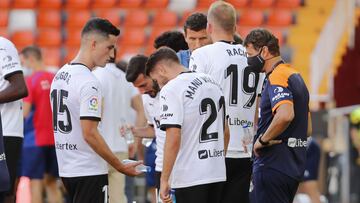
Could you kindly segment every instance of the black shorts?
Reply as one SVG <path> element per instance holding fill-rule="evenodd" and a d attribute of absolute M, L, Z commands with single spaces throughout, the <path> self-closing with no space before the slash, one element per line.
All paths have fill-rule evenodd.
<path fill-rule="evenodd" d="M 221 203 L 250 203 L 249 196 L 249 192 L 250 182 L 252 171 L 252 162 L 250 158 L 226 158 L 225 160 L 226 166 L 226 170 L 227 180 L 224 185 L 224 189 L 222 193 L 222 198 Z"/>
<path fill-rule="evenodd" d="M 108 203 L 108 176 L 106 173 L 105 175 L 87 176 L 80 177 L 62 178 L 62 181 L 68 193 L 69 199 L 71 203 Z"/>
<path fill-rule="evenodd" d="M 175 189 L 175 193 L 176 203 L 222 203 L 221 200 L 221 192 L 223 188 L 224 182 L 216 182 L 218 183 L 213 183 L 194 186 L 190 187 L 182 188 L 177 188 Z"/>
<path fill-rule="evenodd" d="M 17 169 L 18 163 L 20 159 L 21 155 L 21 151 L 22 147 L 23 139 L 22 137 L 5 136 L 3 137 L 4 141 L 4 145 L 6 158 L 7 166 L 9 171 L 10 181 L 10 189 L 7 193 L 7 195 L 15 195 L 15 182 L 17 175 L 18 170 Z"/>

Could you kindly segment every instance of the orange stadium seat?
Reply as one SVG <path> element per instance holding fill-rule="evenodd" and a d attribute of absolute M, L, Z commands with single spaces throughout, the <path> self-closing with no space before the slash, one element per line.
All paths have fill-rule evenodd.
<path fill-rule="evenodd" d="M 75 57 L 77 55 L 79 48 L 80 47 L 66 47 L 64 59 L 62 63 L 64 64 L 67 63 L 71 62 Z"/>
<path fill-rule="evenodd" d="M 249 0 L 226 0 L 227 2 L 233 5 L 236 9 L 243 8 L 247 7 L 247 6 L 249 2 Z"/>
<path fill-rule="evenodd" d="M 127 12 L 125 19 L 124 26 L 127 27 L 143 27 L 148 25 L 149 23 L 149 16 L 147 12 L 143 10 L 131 10 Z"/>
<path fill-rule="evenodd" d="M 269 30 L 274 36 L 278 38 L 280 46 L 281 45 L 285 43 L 285 36 L 283 30 L 283 28 L 276 27 L 266 26 L 265 28 Z"/>
<path fill-rule="evenodd" d="M 87 10 L 76 10 L 72 11 L 68 11 L 67 16 L 66 23 L 66 27 L 69 28 L 82 28 L 87 21 L 92 17 L 91 14 L 91 12 Z"/>
<path fill-rule="evenodd" d="M 260 10 L 244 10 L 240 15 L 240 20 L 239 18 L 238 26 L 251 26 L 255 27 L 260 26 L 264 23 L 264 15 L 262 11 Z"/>
<path fill-rule="evenodd" d="M 13 0 L 12 7 L 18 9 L 34 9 L 36 5 L 37 1 L 38 0 Z"/>
<path fill-rule="evenodd" d="M 57 47 L 61 46 L 62 41 L 62 37 L 61 32 L 59 29 L 42 29 L 38 32 L 36 40 L 36 44 L 40 46 L 41 47 Z"/>
<path fill-rule="evenodd" d="M 61 50 L 58 48 L 42 48 L 43 58 L 45 65 L 50 66 L 55 66 L 60 67 L 61 63 Z"/>
<path fill-rule="evenodd" d="M 155 50 L 154 46 L 152 46 L 154 45 L 149 43 L 146 47 L 145 49 L 145 53 L 143 53 L 147 56 L 151 55 Z"/>
<path fill-rule="evenodd" d="M 177 14 L 171 11 L 166 10 L 163 10 L 156 12 L 154 17 L 152 25 L 156 27 L 172 27 L 176 26 L 178 22 L 178 18 Z"/>
<path fill-rule="evenodd" d="M 76 28 L 71 29 L 68 29 L 66 33 L 65 41 L 65 45 L 69 47 L 75 47 L 80 45 L 81 39 L 81 28 Z"/>
<path fill-rule="evenodd" d="M 212 3 L 216 1 L 217 0 L 198 0 L 196 7 L 198 9 L 208 9 Z"/>
<path fill-rule="evenodd" d="M 237 26 L 237 32 L 240 36 L 242 40 L 244 40 L 246 36 L 250 33 L 250 31 L 254 29 L 254 27 L 244 26 Z"/>
<path fill-rule="evenodd" d="M 121 37 L 119 43 L 120 46 L 132 46 L 130 45 L 136 46 L 140 46 L 144 45 L 146 40 L 146 36 L 143 29 L 141 28 L 125 28 L 124 32 L 121 35 Z"/>
<path fill-rule="evenodd" d="M 92 3 L 91 7 L 94 9 L 112 8 L 115 4 L 116 4 L 117 0 L 93 0 Z"/>
<path fill-rule="evenodd" d="M 1 0 L 0 3 L 0 9 L 8 9 L 10 6 L 11 0 Z"/>
<path fill-rule="evenodd" d="M 158 36 L 167 31 L 171 31 L 173 29 L 163 28 L 157 28 L 153 27 L 152 31 L 147 42 L 147 46 L 153 46 L 155 40 Z"/>
<path fill-rule="evenodd" d="M 142 6 L 143 2 L 143 0 L 119 0 L 119 4 L 118 2 L 117 7 L 124 9 L 129 9 L 140 8 Z"/>
<path fill-rule="evenodd" d="M 19 31 L 12 33 L 11 38 L 11 40 L 15 45 L 18 50 L 20 50 L 26 46 L 33 45 L 35 42 L 35 36 L 33 32 L 34 31 L 30 31 L 26 30 L 27 31 Z"/>
<path fill-rule="evenodd" d="M 5 38 L 9 39 L 9 36 L 7 27 L 0 27 L 0 36 Z"/>
<path fill-rule="evenodd" d="M 78 10 L 79 9 L 89 9 L 91 0 L 67 0 L 65 6 L 66 9 Z"/>
<path fill-rule="evenodd" d="M 116 58 L 117 60 L 122 59 L 128 55 L 129 56 L 131 55 L 142 54 L 142 46 L 119 46 L 118 49 L 116 56 Z"/>
<path fill-rule="evenodd" d="M 251 0 L 250 5 L 253 8 L 262 9 L 266 9 L 270 8 L 274 5 L 274 1 L 276 0 Z"/>
<path fill-rule="evenodd" d="M 273 11 L 269 13 L 267 24 L 269 26 L 274 26 L 285 27 L 291 25 L 293 22 L 293 15 L 291 11 L 287 10 L 273 10 Z"/>
<path fill-rule="evenodd" d="M 185 23 L 188 17 L 192 14 L 197 12 L 204 13 L 206 15 L 207 13 L 206 12 L 208 11 L 204 10 L 193 10 L 191 11 L 187 11 L 183 12 L 180 23 L 178 24 L 181 26 L 183 26 Z"/>
<path fill-rule="evenodd" d="M 105 10 L 100 10 L 96 12 L 95 13 L 96 16 L 107 19 L 114 25 L 116 26 L 120 26 L 121 22 L 120 12 L 116 9 L 103 9 Z"/>
<path fill-rule="evenodd" d="M 9 12 L 6 10 L 0 10 L 0 27 L 7 27 L 8 23 L 8 18 Z"/>
<path fill-rule="evenodd" d="M 277 8 L 294 9 L 299 8 L 301 5 L 301 1 L 303 0 L 277 0 L 275 4 L 276 9 Z"/>
<path fill-rule="evenodd" d="M 62 5 L 62 0 L 38 0 L 37 6 L 39 7 L 37 8 L 44 9 L 57 9 L 57 10 L 61 9 Z"/>
<path fill-rule="evenodd" d="M 47 27 L 56 28 L 60 28 L 61 26 L 62 21 L 61 12 L 57 10 L 39 10 L 37 13 L 37 27 Z"/>
<path fill-rule="evenodd" d="M 145 3 L 144 7 L 147 9 L 164 9 L 168 6 L 169 0 L 146 0 Z"/>

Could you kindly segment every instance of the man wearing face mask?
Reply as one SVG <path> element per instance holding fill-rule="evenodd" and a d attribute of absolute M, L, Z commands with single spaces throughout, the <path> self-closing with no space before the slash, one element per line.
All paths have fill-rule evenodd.
<path fill-rule="evenodd" d="M 255 137 L 254 152 L 253 180 L 254 186 L 254 203 L 288 203 L 292 202 L 298 187 L 299 182 L 303 177 L 305 166 L 307 139 L 307 131 L 311 128 L 309 114 L 309 95 L 308 90 L 300 74 L 288 64 L 284 63 L 280 56 L 278 40 L 275 36 L 265 29 L 255 29 L 248 34 L 244 41 L 248 55 L 248 64 L 253 67 L 254 71 L 266 73 L 267 79 L 262 94 L 260 105 L 261 112 L 258 129 Z"/>
<path fill-rule="evenodd" d="M 230 132 L 230 140 L 226 157 L 226 170 L 227 180 L 224 187 L 221 203 L 231 203 L 238 202 L 245 203 L 249 202 L 249 190 L 252 167 L 251 156 L 251 149 L 246 148 L 252 143 L 251 139 L 254 134 L 256 103 L 257 96 L 261 89 L 262 80 L 264 76 L 253 70 L 247 63 L 246 52 L 243 46 L 234 42 L 234 36 L 236 29 L 236 12 L 234 8 L 231 4 L 221 1 L 217 1 L 211 5 L 207 18 L 207 30 L 211 38 L 214 43 L 195 50 L 191 56 L 189 69 L 194 71 L 201 72 L 211 75 L 221 86 L 225 97 L 226 110 Z"/>

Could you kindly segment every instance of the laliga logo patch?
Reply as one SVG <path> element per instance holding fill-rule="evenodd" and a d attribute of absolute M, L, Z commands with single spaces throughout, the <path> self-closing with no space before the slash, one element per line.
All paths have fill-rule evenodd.
<path fill-rule="evenodd" d="M 96 111 L 98 110 L 98 101 L 97 97 L 94 97 L 90 99 L 89 104 L 89 110 Z"/>
<path fill-rule="evenodd" d="M 275 95 L 276 93 L 280 93 L 284 91 L 285 90 L 281 87 L 276 87 L 274 90 Z"/>

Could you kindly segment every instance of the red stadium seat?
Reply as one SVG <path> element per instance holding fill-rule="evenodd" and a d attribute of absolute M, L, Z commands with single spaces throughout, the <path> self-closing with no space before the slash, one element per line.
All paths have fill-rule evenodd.
<path fill-rule="evenodd" d="M 66 38 L 65 42 L 65 45 L 69 47 L 76 47 L 80 45 L 81 41 L 81 28 L 74 28 L 72 29 L 68 29 L 66 35 L 65 40 Z"/>
<path fill-rule="evenodd" d="M 168 6 L 169 0 L 146 0 L 145 3 L 144 7 L 147 9 L 164 9 Z"/>
<path fill-rule="evenodd" d="M 255 27 L 260 26 L 264 23 L 264 15 L 262 11 L 260 10 L 244 10 L 240 15 L 240 20 L 239 18 L 238 26 L 251 26 Z"/>
<path fill-rule="evenodd" d="M 36 44 L 41 47 L 57 47 L 61 46 L 62 41 L 62 37 L 61 32 L 59 29 L 42 29 L 40 30 L 39 30 L 36 41 Z"/>
<path fill-rule="evenodd" d="M 143 2 L 143 0 L 119 0 L 119 4 L 118 2 L 117 7 L 124 9 L 129 9 L 140 8 L 142 6 Z"/>
<path fill-rule="evenodd" d="M 9 9 L 10 7 L 11 0 L 1 0 L 0 3 L 0 9 Z"/>
<path fill-rule="evenodd" d="M 43 27 L 60 28 L 61 26 L 61 19 L 62 21 L 61 12 L 58 10 L 39 10 L 37 13 L 37 27 Z"/>
<path fill-rule="evenodd" d="M 44 64 L 48 66 L 53 66 L 60 67 L 61 65 L 61 50 L 58 48 L 44 48 L 42 49 Z"/>
<path fill-rule="evenodd" d="M 60 10 L 62 6 L 62 0 L 38 0 L 38 1 L 37 5 L 39 9 L 55 9 Z"/>
<path fill-rule="evenodd" d="M 178 17 L 177 14 L 171 11 L 165 10 L 160 11 L 156 12 L 155 16 L 154 16 L 152 25 L 156 27 L 172 27 L 176 26 L 178 21 Z"/>
<path fill-rule="evenodd" d="M 11 41 L 14 43 L 18 50 L 20 50 L 26 46 L 34 45 L 35 41 L 35 37 L 33 31 L 19 31 L 12 33 L 11 37 Z"/>
<path fill-rule="evenodd" d="M 300 7 L 301 5 L 301 1 L 303 0 L 277 0 L 275 4 L 276 9 L 277 8 L 288 9 L 295 9 Z"/>
<path fill-rule="evenodd" d="M 143 10 L 132 10 L 128 11 L 126 16 L 125 19 L 124 26 L 127 27 L 143 27 L 148 25 L 149 23 L 149 16 L 147 12 Z"/>
<path fill-rule="evenodd" d="M 66 9 L 76 10 L 83 9 L 89 9 L 91 0 L 67 0 L 65 6 Z"/>
<path fill-rule="evenodd" d="M 248 6 L 249 0 L 226 0 L 227 2 L 231 4 L 237 9 L 242 8 L 246 8 Z"/>
<path fill-rule="evenodd" d="M 95 14 L 96 16 L 107 19 L 114 25 L 118 27 L 119 25 L 120 27 L 121 21 L 120 12 L 116 9 L 106 9 L 98 11 Z"/>
<path fill-rule="evenodd" d="M 198 0 L 196 7 L 198 9 L 208 9 L 211 4 L 217 0 Z"/>
<path fill-rule="evenodd" d="M 8 25 L 8 18 L 9 12 L 6 10 L 0 10 L 0 27 L 7 27 Z"/>
<path fill-rule="evenodd" d="M 269 26 L 276 26 L 283 27 L 290 26 L 293 22 L 293 15 L 291 11 L 287 10 L 274 10 L 269 14 L 267 24 Z"/>
<path fill-rule="evenodd" d="M 270 8 L 274 5 L 274 1 L 276 0 L 251 0 L 250 6 L 253 8 L 262 9 L 266 9 Z"/>
<path fill-rule="evenodd" d="M 93 0 L 91 7 L 94 9 L 112 8 L 114 7 L 112 6 L 116 6 L 115 5 L 117 1 L 118 0 Z"/>
<path fill-rule="evenodd" d="M 144 45 L 146 40 L 146 36 L 143 29 L 141 28 L 127 28 L 129 29 L 125 29 L 121 36 L 119 43 L 120 46 L 142 46 Z"/>
<path fill-rule="evenodd" d="M 73 11 L 68 11 L 68 13 L 66 23 L 66 27 L 69 28 L 82 28 L 87 21 L 92 17 L 90 11 L 86 10 L 75 10 Z"/>
<path fill-rule="evenodd" d="M 38 0 L 13 0 L 13 2 L 12 7 L 18 9 L 34 9 L 36 5 L 37 1 Z"/>

